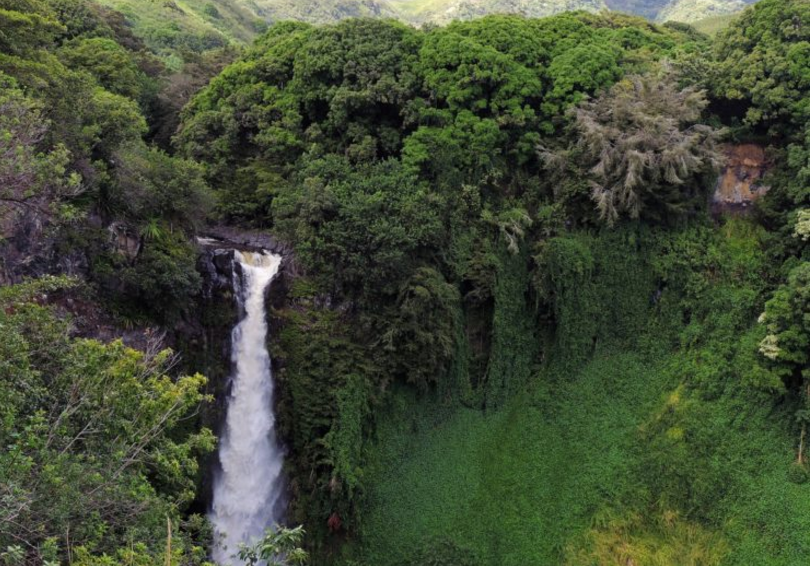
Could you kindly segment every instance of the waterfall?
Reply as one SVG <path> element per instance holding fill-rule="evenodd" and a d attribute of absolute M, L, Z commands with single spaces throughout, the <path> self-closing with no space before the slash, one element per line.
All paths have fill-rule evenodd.
<path fill-rule="evenodd" d="M 232 332 L 232 359 L 234 367 L 231 392 L 228 400 L 226 422 L 220 437 L 219 454 L 222 470 L 214 477 L 213 502 L 210 517 L 217 537 L 212 554 L 218 564 L 241 563 L 235 556 L 240 542 L 248 543 L 261 536 L 267 527 L 280 520 L 277 508 L 282 490 L 280 479 L 283 455 L 275 435 L 273 407 L 273 387 L 270 358 L 266 345 L 267 331 L 265 304 L 265 291 L 279 270 L 282 256 L 266 253 L 242 253 L 235 251 L 235 259 L 241 265 L 242 277 L 234 276 L 234 287 L 244 316 Z"/>

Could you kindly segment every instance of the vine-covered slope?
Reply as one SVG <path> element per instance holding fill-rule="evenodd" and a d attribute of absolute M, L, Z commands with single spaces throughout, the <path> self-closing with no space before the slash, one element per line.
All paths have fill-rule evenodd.
<path fill-rule="evenodd" d="M 201 12 L 177 2 L 200 27 L 151 40 L 121 14 L 90 0 L 0 0 L 0 463 L 0 561 L 9 564 L 150 565 L 203 566 L 215 541 L 205 516 L 212 416 L 227 387 L 196 374 L 202 368 L 220 374 L 232 312 L 227 254 L 202 253 L 195 235 L 253 229 L 286 254 L 282 277 L 268 299 L 279 433 L 286 445 L 287 522 L 304 525 L 310 563 L 361 566 L 549 564 L 790 565 L 809 561 L 810 277 L 810 7 L 807 0 L 761 0 L 711 39 L 685 24 L 655 24 L 638 16 L 578 11 L 540 19 L 503 14 L 420 29 L 391 19 L 359 18 L 326 25 L 286 21 L 272 25 L 242 52 L 225 45 L 240 36 L 205 19 L 238 20 L 223 2 Z M 724 202 L 710 201 L 721 169 L 729 164 L 738 171 L 723 176 Z M 753 169 L 737 201 L 733 181 Z M 217 42 L 184 44 L 199 31 Z M 297 547 L 302 531 L 281 532 Z M 183 358 L 163 348 L 171 340 Z"/>
<path fill-rule="evenodd" d="M 187 157 L 204 162 L 221 218 L 270 230 L 293 244 L 300 268 L 273 352 L 283 358 L 281 416 L 290 444 L 291 520 L 306 523 L 318 562 L 356 564 L 678 563 L 683 555 L 700 564 L 789 564 L 806 557 L 802 514 L 771 514 L 782 503 L 797 511 L 806 504 L 803 437 L 806 369 L 806 273 L 804 163 L 804 35 L 784 23 L 808 18 L 806 3 L 763 0 L 712 41 L 684 25 L 655 26 L 638 17 L 580 13 L 537 19 L 498 15 L 422 31 L 392 22 L 357 20 L 325 27 L 288 23 L 275 26 L 187 106 L 177 143 Z M 720 143 L 745 139 L 772 146 L 770 190 L 748 219 L 709 215 L 709 195 L 724 159 Z"/>

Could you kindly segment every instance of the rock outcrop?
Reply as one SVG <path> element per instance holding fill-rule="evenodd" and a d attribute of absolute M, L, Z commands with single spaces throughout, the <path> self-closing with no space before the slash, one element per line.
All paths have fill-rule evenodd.
<path fill-rule="evenodd" d="M 730 211 L 738 212 L 746 210 L 759 198 L 768 192 L 769 187 L 761 182 L 770 165 L 765 149 L 760 145 L 749 143 L 747 144 L 729 145 L 725 147 L 726 163 L 719 177 L 712 200 L 712 207 L 715 212 Z"/>

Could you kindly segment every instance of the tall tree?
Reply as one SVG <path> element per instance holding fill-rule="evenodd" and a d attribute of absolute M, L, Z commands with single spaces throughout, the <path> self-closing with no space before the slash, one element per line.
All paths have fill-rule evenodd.
<path fill-rule="evenodd" d="M 717 145 L 721 132 L 699 122 L 707 102 L 703 92 L 690 87 L 681 90 L 674 75 L 666 71 L 661 74 L 628 77 L 597 98 L 583 103 L 573 111 L 575 120 L 573 128 L 579 139 L 574 150 L 567 155 L 586 169 L 585 173 L 591 184 L 591 197 L 597 207 L 601 219 L 612 225 L 622 216 L 660 220 L 681 216 L 699 209 L 707 197 L 707 182 L 700 177 L 716 170 L 721 160 Z M 541 146 L 541 154 L 550 166 L 562 155 L 552 155 Z"/>

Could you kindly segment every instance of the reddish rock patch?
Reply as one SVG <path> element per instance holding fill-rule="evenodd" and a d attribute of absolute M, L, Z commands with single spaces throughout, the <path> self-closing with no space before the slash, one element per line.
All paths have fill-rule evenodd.
<path fill-rule="evenodd" d="M 764 147 L 756 144 L 727 145 L 724 149 L 726 157 L 726 164 L 722 170 L 716 186 L 712 201 L 714 211 L 740 211 L 749 208 L 751 204 L 767 192 L 769 188 L 760 182 L 770 166 Z"/>

